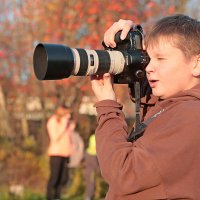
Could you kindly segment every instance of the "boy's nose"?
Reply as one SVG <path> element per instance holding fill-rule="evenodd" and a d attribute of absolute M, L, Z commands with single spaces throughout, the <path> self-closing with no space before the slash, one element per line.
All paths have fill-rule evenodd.
<path fill-rule="evenodd" d="M 147 65 L 145 69 L 146 73 L 149 73 L 155 71 L 155 62 L 154 64 L 152 60 L 151 59 L 148 65 Z"/>

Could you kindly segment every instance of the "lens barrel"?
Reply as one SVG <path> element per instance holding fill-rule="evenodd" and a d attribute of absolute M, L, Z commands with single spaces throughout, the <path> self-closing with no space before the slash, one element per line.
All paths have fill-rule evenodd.
<path fill-rule="evenodd" d="M 117 74 L 121 73 L 124 69 L 125 65 L 125 59 L 123 53 L 119 51 L 95 50 L 84 49 L 76 48 L 73 49 L 63 45 L 57 44 L 51 44 L 39 43 L 36 47 L 34 52 L 33 59 L 34 70 L 36 77 L 40 80 L 56 80 L 66 78 L 71 75 L 78 76 L 87 76 L 96 74 L 100 75 L 106 73 Z"/>

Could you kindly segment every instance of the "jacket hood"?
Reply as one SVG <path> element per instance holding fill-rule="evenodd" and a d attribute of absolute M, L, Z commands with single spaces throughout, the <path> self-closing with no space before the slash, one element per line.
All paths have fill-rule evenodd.
<path fill-rule="evenodd" d="M 184 96 L 188 96 L 193 97 L 199 99 L 200 99 L 200 84 L 197 85 L 189 90 L 184 91 L 183 94 Z"/>
<path fill-rule="evenodd" d="M 165 107 L 172 103 L 183 101 L 187 101 L 191 99 L 195 99 L 195 98 L 199 100 L 200 100 L 200 84 L 197 85 L 192 88 L 188 90 L 185 90 L 180 92 L 168 99 L 163 100 L 159 100 L 158 103 L 161 107 Z"/>

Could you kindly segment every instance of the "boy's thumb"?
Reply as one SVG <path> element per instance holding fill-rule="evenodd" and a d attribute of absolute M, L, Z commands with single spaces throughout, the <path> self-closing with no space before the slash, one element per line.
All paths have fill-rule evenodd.
<path fill-rule="evenodd" d="M 106 84 L 111 84 L 111 75 L 109 73 L 105 73 L 103 76 L 104 82 Z"/>

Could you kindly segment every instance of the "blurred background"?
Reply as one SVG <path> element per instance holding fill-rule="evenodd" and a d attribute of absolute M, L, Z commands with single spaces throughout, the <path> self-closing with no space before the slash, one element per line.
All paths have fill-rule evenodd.
<path fill-rule="evenodd" d="M 78 123 L 77 129 L 85 143 L 91 131 L 93 123 L 96 123 L 95 112 L 93 105 L 95 100 L 91 89 L 90 82 L 88 77 L 71 77 L 67 79 L 55 81 L 38 81 L 35 76 L 33 70 L 33 52 L 36 45 L 40 42 L 55 43 L 64 44 L 72 48 L 99 49 L 103 49 L 102 45 L 103 35 L 107 28 L 120 18 L 133 20 L 137 24 L 141 24 L 145 32 L 148 31 L 149 27 L 157 20 L 162 17 L 170 14 L 181 13 L 187 14 L 200 20 L 200 0 L 108 0 L 33 0 L 0 0 L 0 200 L 21 199 L 27 200 L 30 199 L 44 199 L 47 180 L 49 173 L 47 151 L 48 142 L 49 142 L 46 130 L 46 122 L 48 118 L 54 110 L 56 105 L 61 101 L 72 108 L 72 113 L 74 118 Z M 66 192 L 66 199 L 81 199 L 84 192 L 84 181 L 82 177 L 82 168 L 80 165 L 71 176 L 71 181 Z M 128 97 L 128 85 L 115 85 L 116 90 L 119 101 L 125 105 L 124 110 L 128 124 L 132 125 L 134 121 L 134 105 Z M 107 190 L 107 186 L 101 177 L 99 177 L 96 194 L 96 199 L 103 199 Z"/>

